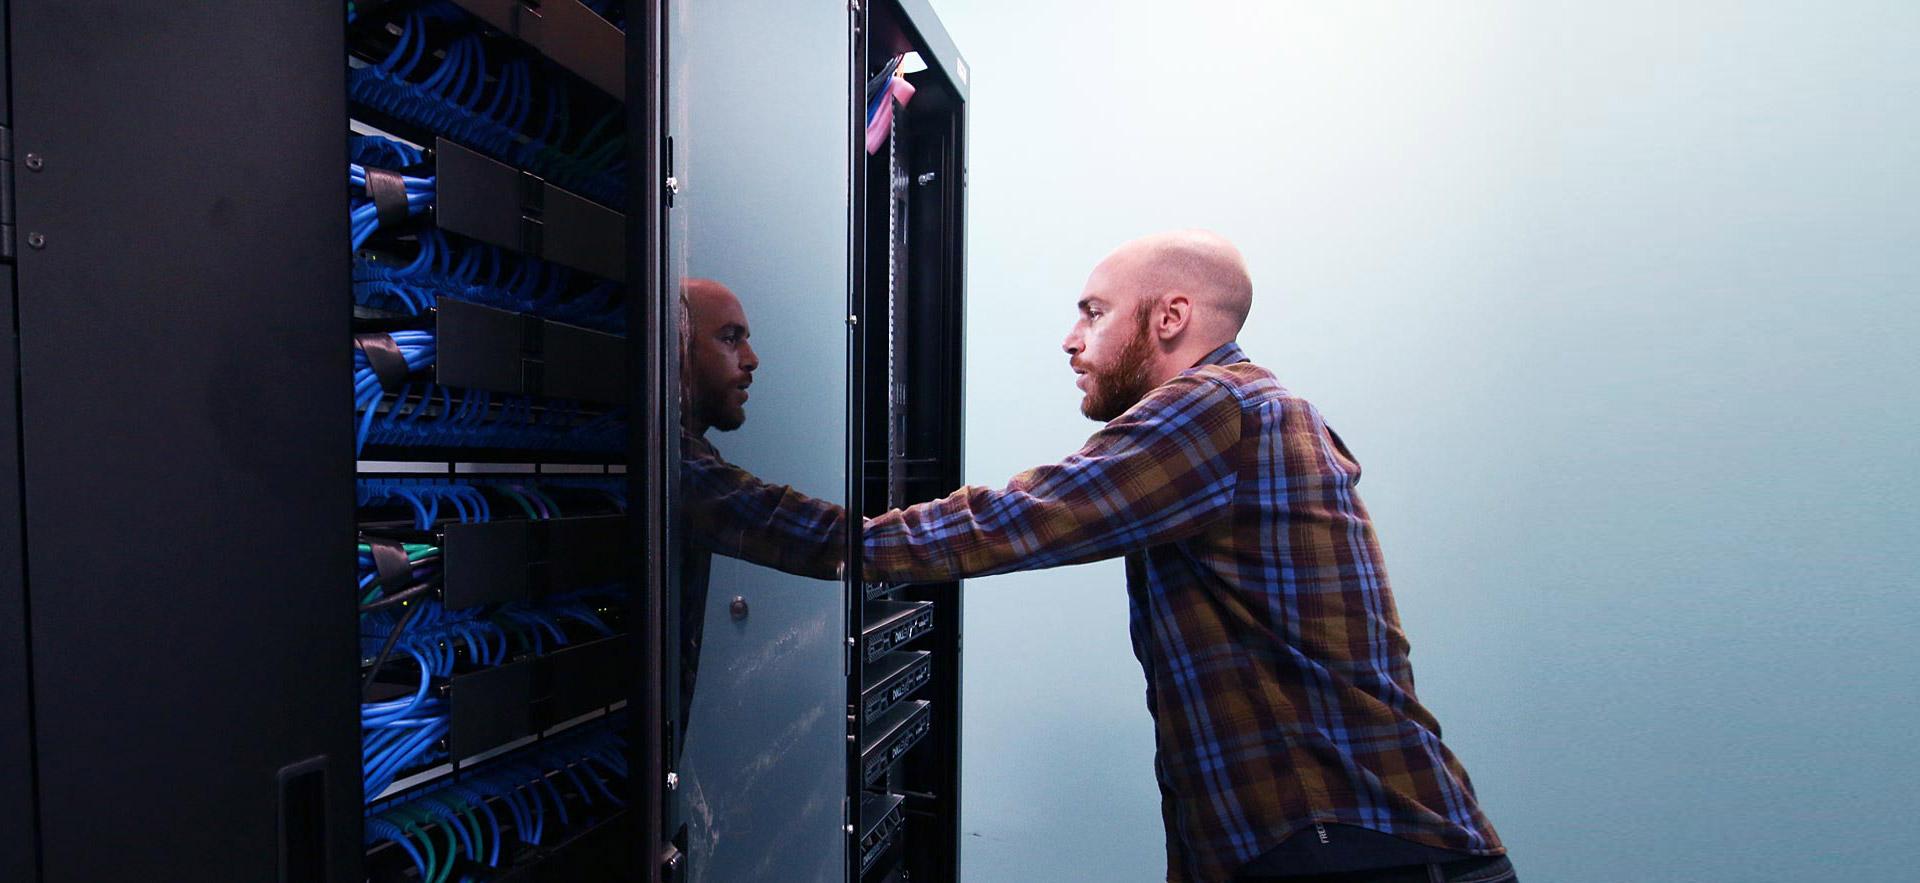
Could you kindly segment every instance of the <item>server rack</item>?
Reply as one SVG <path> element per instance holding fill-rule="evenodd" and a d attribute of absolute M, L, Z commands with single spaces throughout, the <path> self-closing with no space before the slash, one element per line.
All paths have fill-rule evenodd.
<path fill-rule="evenodd" d="M 886 77 L 909 53 L 926 67 L 904 76 L 915 88 L 910 101 L 896 109 L 882 145 L 864 157 L 855 179 L 857 251 L 854 313 L 861 317 L 854 372 L 856 421 L 849 447 L 857 481 L 849 493 L 866 516 L 945 495 L 961 485 L 966 127 L 970 71 L 926 0 L 880 0 L 856 12 L 855 64 L 862 84 Z M 861 653 L 849 676 L 850 789 L 865 792 L 848 851 L 851 880 L 955 880 L 959 878 L 960 714 L 962 597 L 959 584 L 899 585 L 862 581 L 862 591 L 849 593 Z"/>
<path fill-rule="evenodd" d="M 0 535 L 0 753 L 23 771 L 0 787 L 0 878 L 51 882 L 133 878 L 324 881 L 426 879 L 423 864 L 377 825 L 417 824 L 423 842 L 458 843 L 435 868 L 495 881 L 673 879 L 689 876 L 671 753 L 678 680 L 672 572 L 685 528 L 677 522 L 677 316 L 667 289 L 672 169 L 665 2 L 327 0 L 243 5 L 7 0 L 0 54 L 0 291 L 10 333 L 0 339 L 0 511 L 20 514 Z M 885 56 L 917 50 L 932 63 L 887 152 L 850 169 L 850 363 L 849 509 L 859 513 L 957 485 L 965 68 L 924 1 L 852 8 L 850 77 L 856 92 Z M 959 604 L 954 586 L 868 587 L 849 574 L 847 638 L 868 634 L 867 604 L 910 611 L 883 651 L 848 669 L 847 879 L 957 879 Z M 408 13 L 433 5 L 433 43 L 414 53 L 451 65 L 452 41 L 473 38 L 492 59 L 459 94 L 476 95 L 518 63 L 563 86 L 571 110 L 599 109 L 626 138 L 622 187 L 364 89 L 356 74 L 407 39 Z M 588 605 L 614 635 L 501 654 L 451 648 L 445 672 L 384 667 L 352 608 L 350 541 L 373 563 L 373 603 L 405 592 L 410 547 L 434 549 L 441 568 L 425 595 L 444 613 L 537 606 L 557 594 L 617 583 L 626 597 Z M 428 233 L 625 288 L 616 325 L 443 289 L 417 308 L 351 293 L 418 255 Z M 477 390 L 573 429 L 621 408 L 628 422 L 599 446 L 552 446 L 551 439 L 406 434 L 463 408 Z M 446 706 L 445 732 L 373 794 L 366 793 L 368 702 L 399 701 L 413 682 Z M 500 794 L 462 795 L 467 823 L 426 806 L 517 762 L 553 783 L 552 807 L 575 812 L 535 846 L 524 821 L 476 822 L 516 811 Z M 369 170 L 354 184 L 383 229 L 364 248 L 346 218 L 339 171 L 353 159 Z M 624 782 L 606 764 L 553 754 L 604 728 L 623 737 Z M 413 517 L 422 500 L 460 509 L 477 497 L 527 517 Z M 872 179 L 912 169 L 914 193 L 872 200 Z M 376 375 L 379 398 L 362 408 L 348 391 L 357 366 Z M 434 181 L 430 212 L 407 211 L 408 178 Z M 881 239 L 871 225 L 905 203 L 915 214 Z M 433 356 L 408 365 L 407 334 L 431 336 Z M 476 419 L 506 420 L 507 407 L 489 398 Z"/>
<path fill-rule="evenodd" d="M 365 296 L 373 254 L 421 250 L 430 230 L 465 249 L 490 242 L 502 260 L 620 281 L 651 252 L 628 247 L 610 191 L 550 156 L 506 155 L 480 131 L 360 89 L 368 57 L 399 36 L 386 28 L 421 3 L 70 4 L 30 0 L 6 4 L 10 110 L 0 226 L 25 217 L 6 277 L 9 295 L 0 504 L 21 515 L 0 540 L 1 750 L 30 775 L 10 776 L 0 806 L 10 832 L 0 854 L 8 880 L 81 881 L 128 878 L 335 881 L 472 874 L 487 879 L 630 879 L 657 857 L 638 832 L 663 800 L 658 777 L 616 775 L 624 760 L 594 742 L 595 760 L 560 756 L 595 725 L 575 720 L 626 706 L 633 767 L 646 769 L 663 666 L 652 631 L 658 591 L 580 606 L 613 636 L 588 642 L 538 596 L 591 584 L 644 587 L 647 518 L 588 500 L 665 470 L 652 432 L 616 433 L 597 450 L 552 450 L 531 430 L 509 440 L 509 408 L 529 426 L 576 425 L 622 407 L 657 420 L 656 316 L 636 309 L 636 334 L 621 336 L 437 286 L 413 310 Z M 477 2 L 432 4 L 432 67 L 454 65 L 438 53 L 463 38 L 494 56 L 469 72 L 464 96 L 518 64 L 575 110 L 597 100 L 616 136 L 631 126 L 620 106 L 629 37 L 574 0 L 531 6 Z M 389 612 L 426 610 L 490 628 L 511 609 L 549 637 L 495 631 L 445 661 L 370 666 L 368 603 L 392 596 Z M 402 473 L 411 484 L 394 499 L 425 499 L 451 487 L 506 503 L 514 481 L 593 519 L 408 517 L 369 489 Z M 440 709 L 415 756 L 393 752 L 392 784 L 368 785 L 378 755 L 367 709 L 411 677 Z M 421 812 L 405 824 L 466 847 L 437 857 L 430 876 L 377 834 L 384 812 Z M 351 190 L 398 186 L 400 207 L 375 197 L 380 236 L 352 242 L 340 176 L 351 160 L 372 169 Z M 513 793 L 463 794 L 508 762 L 539 767 L 526 775 L 549 796 L 520 823 L 497 823 Z M 350 377 L 422 336 L 441 344 L 439 360 L 401 366 L 370 408 L 356 402 Z M 454 395 L 474 420 L 467 437 L 404 438 L 449 415 Z M 408 190 L 425 179 L 440 183 L 433 212 L 409 211 Z M 657 233 L 646 194 L 617 211 L 640 211 L 633 242 Z M 418 421 L 363 441 L 355 431 L 405 412 Z M 351 543 L 379 566 L 371 590 L 345 551 Z M 431 549 L 439 567 L 407 568 L 409 549 Z M 583 461 L 631 467 L 580 476 Z M 425 812 L 459 804 L 465 822 Z M 652 22 L 653 6 L 632 3 L 635 21 Z M 655 104 L 633 108 L 646 134 Z M 387 548 L 401 552 L 402 571 L 389 574 Z"/>

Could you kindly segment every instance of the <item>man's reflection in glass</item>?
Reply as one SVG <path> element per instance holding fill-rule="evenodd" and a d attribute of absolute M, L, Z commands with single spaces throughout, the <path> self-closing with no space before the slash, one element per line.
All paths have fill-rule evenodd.
<path fill-rule="evenodd" d="M 683 375 L 682 498 L 689 542 L 683 552 L 680 732 L 682 745 L 693 696 L 704 626 L 712 552 L 797 575 L 826 580 L 836 579 L 846 543 L 845 512 L 840 506 L 812 498 L 784 486 L 770 484 L 725 461 L 706 435 L 739 429 L 747 419 L 745 408 L 759 363 L 750 341 L 750 328 L 741 301 L 730 289 L 715 280 L 694 278 L 682 283 Z"/>

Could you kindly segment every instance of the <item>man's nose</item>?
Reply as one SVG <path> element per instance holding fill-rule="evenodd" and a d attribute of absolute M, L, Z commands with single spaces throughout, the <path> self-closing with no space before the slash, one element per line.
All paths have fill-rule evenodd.
<path fill-rule="evenodd" d="M 1083 343 L 1077 329 L 1068 334 L 1063 341 L 1062 348 L 1069 356 L 1077 356 L 1079 352 L 1083 350 Z"/>
<path fill-rule="evenodd" d="M 740 364 L 740 369 L 749 373 L 757 369 L 758 365 L 757 355 L 750 344 L 742 344 L 742 358 Z"/>

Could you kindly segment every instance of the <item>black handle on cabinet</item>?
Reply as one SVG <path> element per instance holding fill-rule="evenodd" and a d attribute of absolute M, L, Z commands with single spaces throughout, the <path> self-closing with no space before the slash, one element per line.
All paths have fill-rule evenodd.
<path fill-rule="evenodd" d="M 325 883 L 329 878 L 327 864 L 326 755 L 319 755 L 284 767 L 277 774 L 279 883 Z"/>

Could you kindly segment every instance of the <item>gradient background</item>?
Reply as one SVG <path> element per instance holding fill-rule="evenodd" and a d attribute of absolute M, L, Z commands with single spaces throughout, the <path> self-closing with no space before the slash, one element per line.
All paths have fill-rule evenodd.
<path fill-rule="evenodd" d="M 1245 349 L 1322 409 L 1367 468 L 1361 489 L 1378 522 L 1424 700 L 1435 710 L 1529 883 L 1920 879 L 1920 823 L 1906 808 L 1919 789 L 1915 576 L 1920 573 L 1915 333 L 1920 330 L 1920 4 L 1851 2 L 1089 3 L 935 0 L 973 72 L 967 476 L 985 485 L 1070 452 L 1090 433 L 1059 346 L 1087 270 L 1120 240 L 1167 227 L 1211 226 L 1244 247 L 1257 288 Z M 966 602 L 964 874 L 968 881 L 1159 880 L 1164 861 L 1142 677 L 1127 645 L 1122 567 L 1109 563 L 970 581 Z"/>

